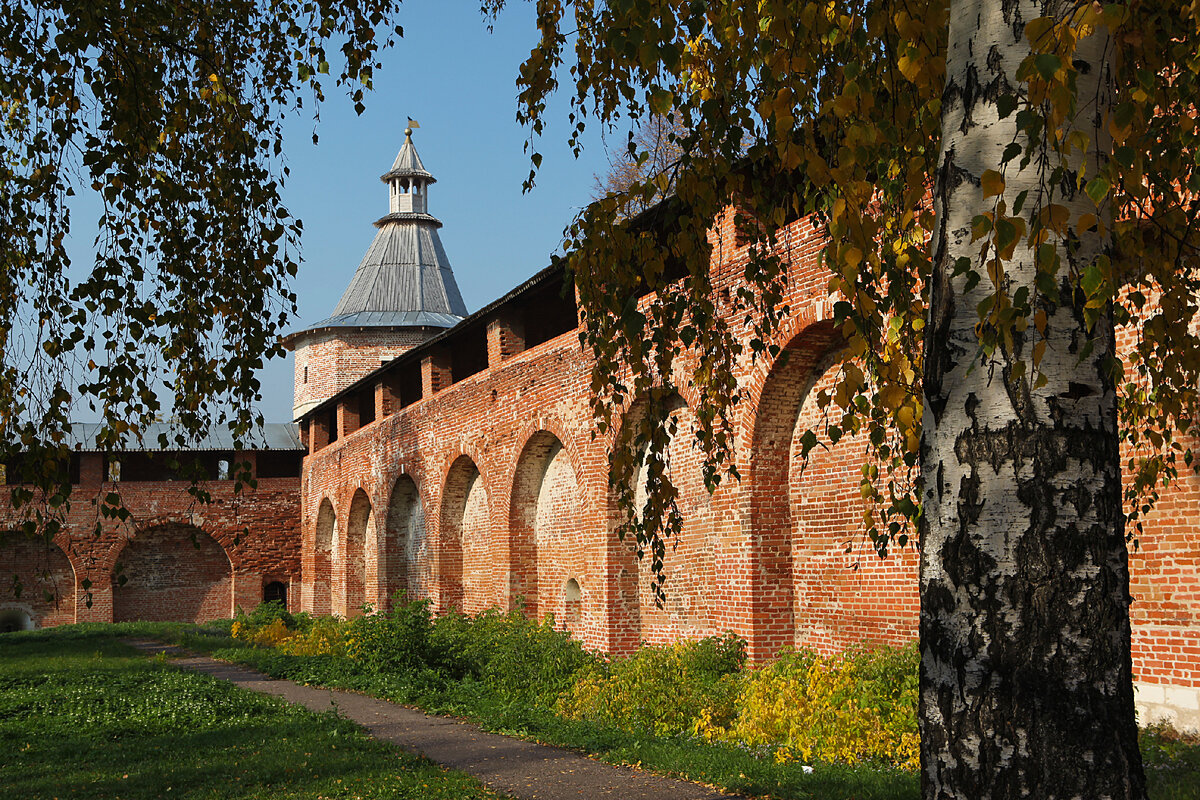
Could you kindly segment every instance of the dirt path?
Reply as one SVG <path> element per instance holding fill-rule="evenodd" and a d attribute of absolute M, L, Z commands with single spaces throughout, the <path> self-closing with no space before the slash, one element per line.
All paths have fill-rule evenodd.
<path fill-rule="evenodd" d="M 692 783 L 657 776 L 630 768 L 605 764 L 570 751 L 485 732 L 477 726 L 451 718 L 432 716 L 394 703 L 349 692 L 300 685 L 290 681 L 274 679 L 244 667 L 193 654 L 179 648 L 150 640 L 125 640 L 142 652 L 173 655 L 172 664 L 226 680 L 246 689 L 283 698 L 318 712 L 336 709 L 337 713 L 361 725 L 375 738 L 423 755 L 442 765 L 467 772 L 495 790 L 528 800 L 578 800 L 582 798 L 612 798 L 622 800 L 727 800 L 737 797 Z"/>

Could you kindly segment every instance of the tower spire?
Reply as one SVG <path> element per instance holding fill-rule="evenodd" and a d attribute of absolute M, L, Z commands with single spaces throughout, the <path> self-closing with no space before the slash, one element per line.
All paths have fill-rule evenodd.
<path fill-rule="evenodd" d="M 297 352 L 296 370 L 309 366 L 309 345 L 327 339 L 334 343 L 333 349 L 353 348 L 356 362 L 366 366 L 350 369 L 332 356 L 312 354 L 312 367 L 335 373 L 336 379 L 316 386 L 298 378 L 294 413 L 298 416 L 362 376 L 367 367 L 393 358 L 443 329 L 453 327 L 468 314 L 438 232 L 443 223 L 428 213 L 427 189 L 436 179 L 424 166 L 414 146 L 411 127 L 405 129 L 405 140 L 392 166 L 380 179 L 389 186 L 389 213 L 375 221 L 376 235 L 331 316 L 285 337 L 284 345 Z M 334 365 L 316 363 L 333 358 Z"/>
<path fill-rule="evenodd" d="M 412 127 L 404 129 L 405 140 L 390 170 L 380 178 L 389 185 L 389 214 L 406 213 L 428 213 L 427 190 L 429 185 L 437 181 L 425 168 L 412 141 Z"/>

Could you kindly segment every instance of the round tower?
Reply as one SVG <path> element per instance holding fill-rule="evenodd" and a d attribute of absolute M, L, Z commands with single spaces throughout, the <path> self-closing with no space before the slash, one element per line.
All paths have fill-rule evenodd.
<path fill-rule="evenodd" d="M 381 176 L 389 190 L 389 213 L 375 222 L 376 236 L 330 317 L 286 335 L 282 344 L 295 353 L 294 419 L 397 356 L 462 320 L 468 314 L 437 231 L 443 224 L 428 213 L 428 187 L 437 180 L 424 167 L 412 141 L 412 128 L 405 128 L 405 140 L 390 170 Z"/>

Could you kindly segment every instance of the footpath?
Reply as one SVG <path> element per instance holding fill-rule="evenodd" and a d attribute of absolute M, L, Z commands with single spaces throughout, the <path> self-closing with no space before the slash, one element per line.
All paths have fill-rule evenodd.
<path fill-rule="evenodd" d="M 126 643 L 148 654 L 167 653 L 173 665 L 217 677 L 254 692 L 272 695 L 319 712 L 336 710 L 338 714 L 359 724 L 373 737 L 421 755 L 434 762 L 469 773 L 494 790 L 527 800 L 580 800 L 586 798 L 612 798 L 616 800 L 730 800 L 738 797 L 693 783 L 658 776 L 627 767 L 609 765 L 566 750 L 485 732 L 476 725 L 452 718 L 433 716 L 398 704 L 350 692 L 313 687 L 275 679 L 248 668 L 197 655 L 175 646 L 147 639 L 129 639 Z"/>

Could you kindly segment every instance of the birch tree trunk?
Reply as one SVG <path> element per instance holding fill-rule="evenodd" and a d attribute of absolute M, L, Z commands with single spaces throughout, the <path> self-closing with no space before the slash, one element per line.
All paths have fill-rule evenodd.
<path fill-rule="evenodd" d="M 939 223 L 934 237 L 930 313 L 926 336 L 921 589 L 921 737 L 924 798 L 1143 798 L 1145 790 L 1134 715 L 1131 673 L 1128 572 L 1121 499 L 1115 390 L 1106 362 L 1114 353 L 1114 333 L 1107 315 L 1090 331 L 1084 323 L 1081 298 L 1062 287 L 1062 306 L 1040 299 L 1049 319 L 1042 370 L 1049 382 L 1039 390 L 1011 371 L 1018 359 L 1031 366 L 1032 326 L 1010 351 L 997 351 L 991 362 L 980 362 L 976 305 L 993 291 L 987 275 L 969 292 L 964 275 L 953 276 L 956 259 L 967 257 L 978 271 L 980 242 L 971 243 L 972 218 L 983 212 L 981 178 L 986 169 L 997 169 L 1006 145 L 1019 140 L 1014 115 L 999 120 L 997 98 L 1018 88 L 1017 67 L 1030 52 L 1024 24 L 1037 17 L 1066 13 L 1072 6 L 1064 2 L 956 0 L 952 5 L 936 205 Z M 1104 33 L 1082 41 L 1077 54 L 1079 115 L 1074 124 L 1092 135 L 1091 170 L 1109 147 L 1102 137 L 1111 77 Z M 1034 290 L 1036 269 L 1033 252 L 1021 245 L 1006 266 L 1009 294 L 1022 285 Z M 1027 188 L 1031 204 L 1040 188 L 1036 157 L 1025 171 L 1009 162 L 1004 196 L 1009 202 Z M 1064 266 L 1087 264 L 1110 244 L 1097 232 L 1080 232 L 1078 251 L 1061 253 Z M 1096 207 L 1086 195 L 1054 187 L 1074 218 Z"/>

